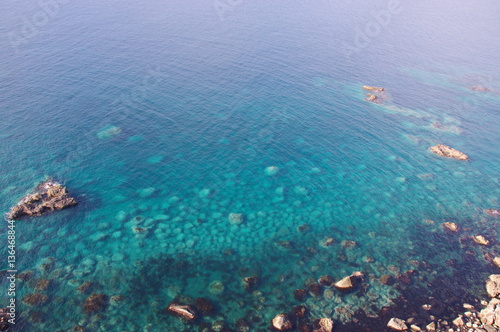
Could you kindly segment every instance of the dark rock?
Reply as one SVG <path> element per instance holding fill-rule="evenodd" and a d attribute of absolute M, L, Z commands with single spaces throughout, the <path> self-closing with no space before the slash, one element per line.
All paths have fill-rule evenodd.
<path fill-rule="evenodd" d="M 327 275 L 323 275 L 325 276 L 320 277 L 318 281 L 318 282 L 321 286 L 328 287 L 328 288 L 333 286 L 334 282 L 334 280 L 331 276 Z"/>
<path fill-rule="evenodd" d="M 307 294 L 306 290 L 302 289 L 298 289 L 294 291 L 294 297 L 296 301 L 302 302 L 306 300 Z"/>
<path fill-rule="evenodd" d="M 33 275 L 33 272 L 31 271 L 25 271 L 20 273 L 15 277 L 18 279 L 22 281 L 26 281 L 30 280 Z"/>
<path fill-rule="evenodd" d="M 298 318 L 302 318 L 306 316 L 307 312 L 307 308 L 304 306 L 300 305 L 298 306 L 294 306 L 291 311 L 291 315 Z"/>
<path fill-rule="evenodd" d="M 90 295 L 85 301 L 83 305 L 83 308 L 84 312 L 90 314 L 95 313 L 101 311 L 105 309 L 108 303 L 108 299 L 107 295 L 94 293 L 94 294 Z"/>
<path fill-rule="evenodd" d="M 93 283 L 89 282 L 91 281 L 86 281 L 77 288 L 78 291 L 82 293 L 88 293 L 93 287 Z"/>
<path fill-rule="evenodd" d="M 212 316 L 215 310 L 213 303 L 209 300 L 205 298 L 196 298 L 194 302 L 194 306 L 197 312 L 198 312 L 205 316 Z"/>
<path fill-rule="evenodd" d="M 196 314 L 195 308 L 189 305 L 183 305 L 176 303 L 171 303 L 167 308 L 167 313 L 168 313 L 177 317 L 179 317 L 187 321 L 193 321 L 197 319 L 198 317 L 197 312 Z"/>
<path fill-rule="evenodd" d="M 308 291 L 310 295 L 316 297 L 316 296 L 320 296 L 323 292 L 322 288 L 321 287 L 318 283 L 313 283 L 308 286 Z"/>
<path fill-rule="evenodd" d="M 19 219 L 28 216 L 39 216 L 51 211 L 60 210 L 77 204 L 76 200 L 68 195 L 67 189 L 60 184 L 51 180 L 46 181 L 41 183 L 35 188 L 33 193 L 23 198 L 16 206 L 12 207 L 8 215 L 8 219 Z"/>
<path fill-rule="evenodd" d="M 236 321 L 235 325 L 236 329 L 237 332 L 248 332 L 252 329 L 250 329 L 250 325 L 245 319 L 241 318 L 240 318 Z"/>
<path fill-rule="evenodd" d="M 247 277 L 243 278 L 243 282 L 245 290 L 247 291 L 251 291 L 255 289 L 258 283 L 259 279 L 257 276 L 250 276 L 252 277 Z"/>

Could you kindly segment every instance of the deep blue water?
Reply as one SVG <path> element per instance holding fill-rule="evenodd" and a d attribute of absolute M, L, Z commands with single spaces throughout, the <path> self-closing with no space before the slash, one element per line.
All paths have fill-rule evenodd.
<path fill-rule="evenodd" d="M 284 4 L 261 1 L 173 1 L 51 2 L 24 2 L 11 0 L 0 3 L 0 105 L 2 113 L 0 120 L 0 206 L 5 212 L 47 175 L 65 184 L 80 203 L 77 207 L 39 218 L 17 221 L 17 269 L 34 271 L 31 282 L 18 281 L 18 331 L 66 330 L 79 324 L 91 331 L 141 331 L 149 324 L 149 331 L 181 331 L 183 323 L 162 313 L 175 295 L 211 298 L 218 306 L 218 316 L 206 321 L 223 320 L 231 326 L 251 310 L 264 323 L 253 323 L 255 331 L 265 326 L 271 317 L 295 304 L 292 293 L 309 279 L 330 273 L 337 280 L 359 269 L 372 275 L 366 297 L 335 295 L 335 299 L 308 299 L 314 317 L 329 316 L 343 323 L 350 318 L 332 309 L 340 305 L 351 311 L 386 305 L 399 293 L 394 287 L 381 286 L 374 278 L 415 268 L 409 260 L 427 261 L 442 273 L 453 273 L 444 261 L 451 259 L 461 260 L 463 248 L 456 237 L 444 237 L 439 223 L 452 220 L 464 228 L 464 235 L 485 234 L 493 244 L 488 248 L 472 247 L 481 258 L 481 251 L 498 255 L 498 233 L 482 209 L 500 208 L 499 172 L 500 46 L 499 4 L 494 1 L 459 3 L 450 0 L 438 2 L 346 1 L 342 3 L 291 1 Z M 126 296 L 122 304 L 109 306 L 101 315 L 84 315 L 82 305 L 87 296 L 75 288 L 86 281 L 99 283 L 95 292 Z M 33 308 L 21 302 L 40 278 L 51 280 L 46 302 Z M 442 142 L 470 155 L 469 163 L 432 156 L 427 148 Z M 384 86 L 390 98 L 381 106 L 364 101 L 363 85 Z M 261 276 L 260 294 L 246 294 L 240 285 L 242 277 L 254 274 Z M 209 285 L 218 279 L 226 286 L 222 295 L 209 293 Z M 327 235 L 337 240 L 333 248 L 324 249 L 318 243 Z M 231 226 L 229 213 L 243 213 L 244 223 Z M 50 258 L 55 262 L 52 270 L 45 272 L 39 267 Z M 343 239 L 358 242 L 354 249 L 341 248 Z M 280 168 L 272 177 L 264 170 L 271 165 Z M 296 228 L 307 223 L 312 231 L 302 234 Z M 291 241 L 289 249 L 276 245 L 276 241 Z M 146 233 L 134 234 L 136 224 L 147 229 Z M 478 84 L 491 91 L 471 91 Z M 379 12 L 393 10 L 389 17 Z M 485 275 L 476 274 L 481 283 Z"/>

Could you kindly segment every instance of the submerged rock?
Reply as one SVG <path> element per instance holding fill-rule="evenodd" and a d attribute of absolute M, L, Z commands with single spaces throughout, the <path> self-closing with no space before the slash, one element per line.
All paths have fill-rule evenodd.
<path fill-rule="evenodd" d="M 106 295 L 102 294 L 95 293 L 91 295 L 85 300 L 85 301 L 83 305 L 83 311 L 86 313 L 90 314 L 95 313 L 101 311 L 105 309 L 108 303 L 108 298 Z"/>
<path fill-rule="evenodd" d="M 485 209 L 484 212 L 493 217 L 495 217 L 500 218 L 500 209 Z"/>
<path fill-rule="evenodd" d="M 213 281 L 209 286 L 209 292 L 216 295 L 223 293 L 224 289 L 224 286 L 222 282 L 220 281 Z"/>
<path fill-rule="evenodd" d="M 430 150 L 434 153 L 440 156 L 447 157 L 459 160 L 468 160 L 469 157 L 465 154 L 457 150 L 445 145 L 439 144 L 438 145 L 431 147 Z"/>
<path fill-rule="evenodd" d="M 193 321 L 197 319 L 197 315 L 195 309 L 191 306 L 187 305 L 183 305 L 176 303 L 171 303 L 166 309 L 169 314 L 176 316 L 188 321 Z"/>
<path fill-rule="evenodd" d="M 271 176 L 272 176 L 278 173 L 279 172 L 279 168 L 275 166 L 268 166 L 270 167 L 266 167 L 264 171 L 266 175 Z"/>
<path fill-rule="evenodd" d="M 333 278 L 331 276 L 327 275 L 322 275 L 318 280 L 318 282 L 320 285 L 328 288 L 333 286 L 334 282 Z"/>
<path fill-rule="evenodd" d="M 19 219 L 26 216 L 39 216 L 55 210 L 60 210 L 77 204 L 76 200 L 72 197 L 69 196 L 66 188 L 57 182 L 50 180 L 48 180 L 41 183 L 34 189 L 33 193 L 20 200 L 16 206 L 12 207 L 8 215 L 8 219 Z"/>
<path fill-rule="evenodd" d="M 404 320 L 397 318 L 391 318 L 387 325 L 390 329 L 397 331 L 403 331 L 408 330 L 408 328 Z"/>
<path fill-rule="evenodd" d="M 272 320 L 272 326 L 275 330 L 280 331 L 291 331 L 293 327 L 293 326 L 292 322 L 287 314 L 282 313 L 275 316 Z"/>
<path fill-rule="evenodd" d="M 243 284 L 246 291 L 251 291 L 255 289 L 258 283 L 259 279 L 257 276 L 250 276 L 252 277 L 247 277 L 243 278 Z"/>
<path fill-rule="evenodd" d="M 45 302 L 48 298 L 46 295 L 38 293 L 33 293 L 35 294 L 28 294 L 23 297 L 22 300 L 25 303 L 32 306 L 36 306 L 37 305 Z"/>
<path fill-rule="evenodd" d="M 238 225 L 242 223 L 244 221 L 243 214 L 239 213 L 230 213 L 228 217 L 229 222 L 234 225 Z"/>

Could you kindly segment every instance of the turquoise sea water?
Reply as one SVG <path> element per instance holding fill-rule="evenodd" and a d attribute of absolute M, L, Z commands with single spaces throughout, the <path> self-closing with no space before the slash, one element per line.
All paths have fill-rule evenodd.
<path fill-rule="evenodd" d="M 484 252 L 499 256 L 498 221 L 487 216 L 482 210 L 500 207 L 499 173 L 500 45 L 499 5 L 493 2 L 457 4 L 453 1 L 402 3 L 383 25 L 377 23 L 376 14 L 388 9 L 391 2 L 308 3 L 294 0 L 285 5 L 258 1 L 225 2 L 197 1 L 109 2 L 61 2 L 48 8 L 44 3 L 12 1 L 1 3 L 0 136 L 0 205 L 5 212 L 38 183 L 49 176 L 65 184 L 79 202 L 79 206 L 39 218 L 16 221 L 17 270 L 34 272 L 31 280 L 17 282 L 17 331 L 67 331 L 80 324 L 90 331 L 198 331 L 198 327 L 166 315 L 164 310 L 173 299 L 207 298 L 214 302 L 217 312 L 203 322 L 223 321 L 231 329 L 240 317 L 250 322 L 251 331 L 265 330 L 273 316 L 301 303 L 293 298 L 293 291 L 327 273 L 337 280 L 358 270 L 367 273 L 365 292 L 307 298 L 311 319 L 327 316 L 346 326 L 361 309 L 372 317 L 393 299 L 426 289 L 431 293 L 444 276 L 457 278 L 449 291 L 464 297 L 482 297 L 482 282 L 495 269 L 483 257 Z M 86 315 L 81 308 L 87 296 L 76 289 L 87 280 L 95 284 L 93 292 L 125 297 L 98 314 Z M 438 143 L 447 144 L 469 155 L 471 161 L 463 162 L 434 156 L 427 148 Z M 383 275 L 395 276 L 410 269 L 418 271 L 412 285 L 381 285 L 376 279 Z M 381 106 L 364 101 L 363 85 L 384 86 L 389 97 Z M 464 229 L 457 237 L 443 234 L 440 223 L 453 221 Z M 34 307 L 22 302 L 23 296 L 34 293 L 46 294 L 48 300 Z M 245 292 L 241 278 L 258 274 L 260 280 L 255 292 Z M 485 248 L 457 238 L 482 234 L 492 242 Z M 235 226 L 227 220 L 230 213 L 243 213 L 243 222 Z M 47 290 L 34 291 L 38 279 L 51 280 Z M 215 281 L 222 282 L 225 291 L 216 294 L 210 286 Z M 328 249 L 319 244 L 328 235 L 336 240 Z M 346 249 L 343 240 L 356 241 L 356 247 Z M 265 170 L 272 165 L 280 170 L 272 176 Z M 360 32 L 369 31 L 362 43 L 356 37 Z M 471 91 L 480 84 L 491 91 Z M 308 232 L 297 230 L 307 224 Z M 2 290 L 4 304 L 9 299 Z"/>

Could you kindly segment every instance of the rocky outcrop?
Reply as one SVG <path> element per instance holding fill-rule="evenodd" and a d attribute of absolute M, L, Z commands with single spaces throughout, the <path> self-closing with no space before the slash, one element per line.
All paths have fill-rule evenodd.
<path fill-rule="evenodd" d="M 293 326 L 292 322 L 287 314 L 281 314 L 276 315 L 273 319 L 271 323 L 273 328 L 277 331 L 291 331 L 293 327 Z"/>
<path fill-rule="evenodd" d="M 167 313 L 168 313 L 177 317 L 179 317 L 187 321 L 193 321 L 197 319 L 197 314 L 193 306 L 187 305 L 183 305 L 176 303 L 171 303 L 167 308 Z"/>
<path fill-rule="evenodd" d="M 482 309 L 479 314 L 479 318 L 483 324 L 488 325 L 494 325 L 492 326 L 500 327 L 500 300 L 496 299 L 492 299 L 486 307 L 486 308 Z"/>
<path fill-rule="evenodd" d="M 430 148 L 431 151 L 436 154 L 440 156 L 451 158 L 459 160 L 468 160 L 469 158 L 467 155 L 459 151 L 448 146 L 442 144 L 438 144 Z"/>
<path fill-rule="evenodd" d="M 384 92 L 386 90 L 382 87 L 366 86 L 366 85 L 362 87 L 364 88 L 363 89 L 372 93 L 366 93 L 365 101 L 368 101 L 374 103 L 379 104 L 383 103 L 386 99 L 386 96 Z"/>
<path fill-rule="evenodd" d="M 10 211 L 7 215 L 9 219 L 18 219 L 31 216 L 39 216 L 55 210 L 60 210 L 77 204 L 76 200 L 68 194 L 66 187 L 63 186 L 57 182 L 50 180 L 41 183 L 35 188 L 33 193 L 23 198 L 16 206 L 12 207 Z"/>
<path fill-rule="evenodd" d="M 500 274 L 493 274 L 489 276 L 489 278 L 486 283 L 486 288 L 487 292 L 490 297 L 495 298 L 500 296 Z"/>

